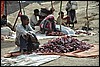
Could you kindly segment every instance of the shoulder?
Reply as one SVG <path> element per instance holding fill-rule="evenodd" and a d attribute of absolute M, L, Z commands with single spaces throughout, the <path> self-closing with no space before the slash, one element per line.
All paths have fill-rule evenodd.
<path fill-rule="evenodd" d="M 32 26 L 29 24 L 25 26 L 30 27 Z"/>
<path fill-rule="evenodd" d="M 22 28 L 22 24 L 18 24 L 17 23 L 16 28 Z"/>

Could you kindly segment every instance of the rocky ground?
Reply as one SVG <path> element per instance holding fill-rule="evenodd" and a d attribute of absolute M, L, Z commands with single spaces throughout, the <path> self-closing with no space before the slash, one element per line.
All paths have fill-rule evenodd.
<path fill-rule="evenodd" d="M 86 43 L 89 43 L 89 44 L 96 44 L 96 45 L 99 45 L 99 5 L 98 5 L 99 3 L 95 1 L 89 1 L 89 10 L 88 10 L 88 13 L 89 13 L 89 18 L 90 20 L 89 20 L 89 26 L 90 26 L 90 28 L 93 28 L 93 30 L 92 31 L 97 34 L 93 36 L 84 36 L 84 37 L 74 37 L 80 40 L 84 40 Z M 99 57 L 98 58 L 74 58 L 74 57 L 61 56 L 59 59 L 56 59 L 57 60 L 52 61 L 45 64 L 42 64 L 41 66 L 99 66 Z M 78 4 L 78 9 L 76 11 L 77 12 L 77 20 L 78 20 L 78 23 L 77 24 L 75 24 L 75 28 L 77 28 L 80 29 L 81 27 L 84 26 L 87 21 L 85 17 L 86 16 L 86 11 L 85 10 L 86 10 L 86 1 L 77 1 Z M 23 5 L 24 5 L 25 14 L 28 15 L 30 18 L 33 12 L 33 11 L 36 8 L 40 9 L 42 7 L 50 8 L 51 6 L 50 6 L 50 1 L 44 2 L 41 3 L 42 5 L 39 5 L 38 3 L 35 2 L 35 3 L 31 1 L 26 1 L 26 2 L 25 1 Z M 14 48 L 14 41 L 1 41 L 1 56 L 3 56 L 5 53 L 9 52 L 11 50 Z M 15 9 L 13 9 L 13 8 L 15 8 L 14 6 L 12 9 L 10 8 L 12 6 L 12 4 L 10 4 L 9 8 L 12 10 L 12 12 L 8 14 L 8 18 L 12 22 L 12 24 L 14 24 L 16 18 L 17 17 L 18 11 L 13 11 L 13 10 L 15 10 Z M 55 8 L 54 16 L 55 16 L 55 18 L 57 18 L 57 14 L 58 14 L 58 12 L 60 11 L 59 8 L 60 7 L 60 2 L 59 1 L 56 1 L 54 2 L 54 8 Z M 67 1 L 62 1 L 62 4 L 64 4 L 62 5 L 62 11 L 64 11 L 66 16 L 66 11 L 65 11 L 65 8 Z M 42 45 L 44 43 L 51 39 L 49 39 L 47 40 L 47 39 L 46 40 L 44 39 L 44 40 L 39 40 Z M 18 19 L 18 23 L 20 23 L 20 20 Z M 18 6 L 16 6 L 16 10 L 19 9 L 17 8 Z M 14 3 L 18 1 L 15 1 Z M 9 11 L 11 11 L 9 10 Z M 14 4 L 13 4 L 14 5 Z"/>

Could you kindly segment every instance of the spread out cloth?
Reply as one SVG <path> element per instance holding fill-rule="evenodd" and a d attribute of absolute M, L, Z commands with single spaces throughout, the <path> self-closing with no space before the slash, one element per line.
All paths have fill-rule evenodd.
<path fill-rule="evenodd" d="M 1 66 L 38 66 L 45 63 L 52 61 L 60 57 L 60 55 L 39 55 L 35 53 L 31 53 L 33 54 L 25 55 L 21 55 L 16 57 L 6 58 L 2 57 L 1 60 Z"/>

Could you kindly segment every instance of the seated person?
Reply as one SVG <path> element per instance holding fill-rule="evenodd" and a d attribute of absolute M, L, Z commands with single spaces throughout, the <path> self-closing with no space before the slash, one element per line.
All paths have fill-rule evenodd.
<path fill-rule="evenodd" d="M 13 31 L 15 31 L 15 29 L 13 29 L 13 27 L 10 21 L 7 20 L 7 16 L 5 15 L 4 14 L 1 18 L 1 27 L 6 26 L 7 26 Z"/>
<path fill-rule="evenodd" d="M 69 17 L 67 16 L 68 17 L 64 17 L 64 12 L 61 11 L 61 19 L 60 16 L 60 11 L 58 14 L 59 16 L 58 16 L 56 24 L 60 25 L 61 22 L 61 25 L 67 26 L 67 25 L 69 22 Z"/>
<path fill-rule="evenodd" d="M 56 27 L 55 22 L 54 15 L 51 14 L 53 13 L 49 11 L 47 18 L 46 16 L 45 19 L 44 18 L 40 24 L 40 31 L 44 34 L 47 30 L 47 32 L 50 31 L 56 31 Z"/>
<path fill-rule="evenodd" d="M 31 17 L 30 20 L 30 24 L 33 29 L 36 29 L 33 27 L 39 25 L 39 21 L 38 23 L 39 17 L 39 11 L 40 10 L 36 9 L 35 8 L 34 13 Z"/>
<path fill-rule="evenodd" d="M 5 15 L 4 14 L 1 18 L 1 26 L 5 26 L 7 23 L 7 19 Z"/>
<path fill-rule="evenodd" d="M 21 21 L 22 23 L 17 25 L 16 28 L 16 38 L 15 43 L 19 48 L 20 46 L 20 50 L 24 52 L 26 51 L 31 52 L 32 50 L 36 50 L 39 46 L 40 42 L 39 44 L 38 40 L 35 35 L 35 32 L 29 24 L 29 19 L 26 15 L 22 15 L 21 17 Z"/>

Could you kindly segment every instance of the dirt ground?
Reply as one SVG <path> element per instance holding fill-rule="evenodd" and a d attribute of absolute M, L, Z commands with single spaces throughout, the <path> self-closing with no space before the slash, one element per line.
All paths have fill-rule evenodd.
<path fill-rule="evenodd" d="M 86 43 L 99 45 L 99 5 L 98 5 L 99 3 L 95 1 L 88 1 L 89 3 L 89 11 L 88 9 L 89 17 L 90 20 L 89 23 L 90 28 L 94 28 L 93 29 L 92 31 L 95 33 L 97 34 L 93 36 L 87 36 L 89 35 L 80 37 L 73 37 L 78 39 L 80 40 L 84 40 Z M 40 65 L 41 66 L 99 66 L 99 57 L 95 58 L 77 58 L 73 57 L 61 56 L 61 57 L 53 61 Z M 85 25 L 86 21 L 87 21 L 86 18 L 84 18 L 86 15 L 85 11 L 86 9 L 86 1 L 77 1 L 78 5 L 78 9 L 76 11 L 77 15 L 77 19 L 78 23 L 76 25 L 75 23 L 75 28 L 81 29 L 80 28 Z M 25 11 L 25 14 L 29 16 L 30 18 L 32 14 L 34 9 L 36 8 L 40 9 L 42 7 L 50 8 L 50 4 L 49 0 L 48 2 L 44 2 L 40 3 L 43 5 L 40 5 L 35 2 L 35 3 L 31 1 L 32 2 L 27 1 L 27 2 L 23 4 L 25 5 L 26 4 L 25 8 L 24 6 Z M 14 41 L 1 41 L 1 56 L 2 56 L 6 53 L 13 49 L 14 47 Z M 13 24 L 14 24 L 14 20 L 17 19 L 14 17 L 17 17 L 18 11 L 13 12 L 9 13 L 8 18 L 12 23 Z M 60 10 L 59 11 L 60 3 L 61 2 L 57 1 L 54 4 L 55 11 L 54 14 L 55 18 L 57 18 L 57 15 Z M 62 11 L 64 11 L 65 13 L 66 16 L 66 11 L 65 8 L 67 1 L 62 1 Z M 38 41 L 42 44 L 48 41 L 49 40 L 51 39 L 43 39 L 45 40 L 40 40 Z M 18 23 L 20 23 L 20 21 L 18 18 Z M 28 3 L 28 6 L 27 4 Z M 12 9 L 13 11 L 13 8 Z"/>

